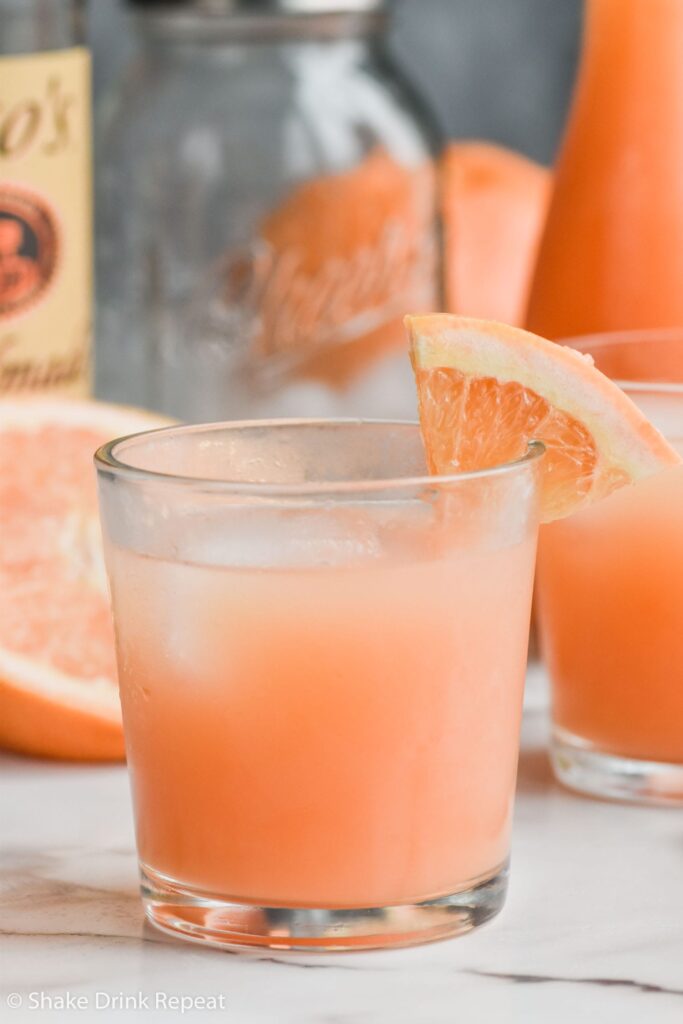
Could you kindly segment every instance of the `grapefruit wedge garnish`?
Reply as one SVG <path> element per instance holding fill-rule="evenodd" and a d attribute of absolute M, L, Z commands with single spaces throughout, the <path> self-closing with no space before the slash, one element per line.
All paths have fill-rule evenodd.
<path fill-rule="evenodd" d="M 93 455 L 96 448 L 113 437 L 160 425 L 159 418 L 139 411 L 96 402 L 29 399 L 0 401 L 0 746 L 33 755 L 86 760 L 105 760 L 124 756 L 111 619 L 101 552 Z"/>
<path fill-rule="evenodd" d="M 560 518 L 622 486 L 681 462 L 679 455 L 617 385 L 596 369 L 590 357 L 515 328 L 496 323 L 442 314 L 406 318 L 418 391 L 421 425 L 430 471 L 440 474 L 487 468 L 523 457 L 530 440 L 543 441 L 547 451 L 542 463 L 541 508 L 544 522 Z"/>

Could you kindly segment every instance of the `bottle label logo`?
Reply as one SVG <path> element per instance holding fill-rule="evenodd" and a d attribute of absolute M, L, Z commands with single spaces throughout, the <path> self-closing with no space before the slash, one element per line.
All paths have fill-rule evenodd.
<path fill-rule="evenodd" d="M 0 318 L 9 318 L 24 312 L 40 300 L 54 279 L 57 270 L 59 253 L 59 235 L 56 218 L 45 200 L 34 194 L 3 183 L 0 187 Z"/>

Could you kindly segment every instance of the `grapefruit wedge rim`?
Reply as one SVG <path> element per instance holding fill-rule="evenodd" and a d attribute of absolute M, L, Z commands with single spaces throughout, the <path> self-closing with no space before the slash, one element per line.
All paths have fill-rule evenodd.
<path fill-rule="evenodd" d="M 508 325 L 448 314 L 428 314 L 405 317 L 411 343 L 411 357 L 416 371 L 453 369 L 467 378 L 490 378 L 502 385 L 514 382 L 546 401 L 552 408 L 573 418 L 590 432 L 602 467 L 622 473 L 622 483 L 634 482 L 667 467 L 681 464 L 681 457 L 618 385 L 596 369 L 590 356 Z"/>

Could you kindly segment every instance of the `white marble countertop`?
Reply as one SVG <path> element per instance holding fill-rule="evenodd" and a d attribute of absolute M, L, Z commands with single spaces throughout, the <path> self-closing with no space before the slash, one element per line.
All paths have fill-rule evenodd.
<path fill-rule="evenodd" d="M 582 799 L 561 790 L 552 780 L 543 747 L 546 715 L 537 707 L 526 714 L 517 806 L 510 893 L 503 914 L 477 932 L 455 940 L 398 952 L 307 956 L 231 954 L 174 942 L 144 926 L 138 894 L 130 807 L 125 768 L 60 766 L 8 757 L 0 758 L 0 1021 L 5 1024 L 44 1019 L 52 1021 L 145 1020 L 222 1021 L 239 1024 L 480 1024 L 563 1024 L 583 1019 L 593 1024 L 681 1024 L 683 1020 L 683 811 L 619 806 Z M 172 1009 L 173 996 L 213 999 L 224 1009 Z M 123 995 L 129 998 L 128 1010 L 112 1010 L 112 1000 Z M 68 995 L 72 1008 L 59 1011 Z"/>

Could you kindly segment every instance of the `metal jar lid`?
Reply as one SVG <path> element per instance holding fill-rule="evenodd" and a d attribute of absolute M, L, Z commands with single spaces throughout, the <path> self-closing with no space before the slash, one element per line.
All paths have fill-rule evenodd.
<path fill-rule="evenodd" d="M 127 0 L 130 5 L 139 9 L 143 8 L 172 11 L 180 11 L 217 16 L 233 14 L 248 14 L 252 15 L 272 13 L 281 15 L 294 14 L 305 14 L 320 15 L 338 13 L 361 13 L 378 11 L 386 6 L 388 0 Z"/>

